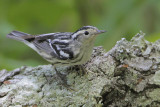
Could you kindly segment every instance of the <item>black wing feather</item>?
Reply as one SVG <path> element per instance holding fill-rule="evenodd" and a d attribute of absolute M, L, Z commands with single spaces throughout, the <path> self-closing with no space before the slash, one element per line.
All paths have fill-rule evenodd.
<path fill-rule="evenodd" d="M 68 51 L 66 50 L 69 45 L 69 42 L 65 43 L 67 42 L 63 42 L 63 40 L 68 40 L 68 42 L 71 37 L 69 36 L 73 33 L 67 32 L 65 33 L 54 33 L 44 34 L 36 36 L 33 42 L 33 43 L 39 50 L 51 55 L 52 56 L 57 58 L 58 59 L 65 60 L 69 59 L 73 57 L 73 54 L 70 49 Z M 67 57 L 60 53 L 60 51 L 63 51 L 64 53 L 70 55 Z M 63 48 L 60 47 L 64 46 L 63 47 Z"/>

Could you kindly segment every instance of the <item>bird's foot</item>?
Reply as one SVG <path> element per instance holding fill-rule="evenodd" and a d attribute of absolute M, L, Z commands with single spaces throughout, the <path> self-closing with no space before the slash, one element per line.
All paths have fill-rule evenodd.
<path fill-rule="evenodd" d="M 68 69 L 69 73 L 71 71 L 72 72 L 73 71 L 77 71 L 77 74 L 82 76 L 86 74 L 87 72 L 87 71 L 84 67 L 83 65 L 76 65 L 74 66 L 70 66 Z"/>
<path fill-rule="evenodd" d="M 56 74 L 58 77 L 60 81 L 60 85 L 61 85 L 67 89 L 68 90 L 72 91 L 74 90 L 70 87 L 71 86 L 67 84 L 67 79 L 66 75 L 61 73 L 60 71 L 56 69 L 56 66 L 55 68 Z"/>

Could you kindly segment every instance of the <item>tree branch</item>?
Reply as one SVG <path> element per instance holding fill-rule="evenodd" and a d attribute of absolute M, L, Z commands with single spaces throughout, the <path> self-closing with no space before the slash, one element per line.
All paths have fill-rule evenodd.
<path fill-rule="evenodd" d="M 110 51 L 106 53 L 101 47 L 96 47 L 93 52 L 91 60 L 84 65 L 88 73 L 84 75 L 79 75 L 75 69 L 68 73 L 68 69 L 64 67 L 58 69 L 66 76 L 66 82 L 70 85 L 69 89 L 68 89 L 60 84 L 61 82 L 55 72 L 54 68 L 50 65 L 46 65 L 35 67 L 22 67 L 9 72 L 5 70 L 0 71 L 0 106 L 30 106 L 51 107 L 82 106 L 89 107 L 98 106 L 96 107 L 105 106 L 103 107 L 110 106 L 160 106 L 160 47 L 160 41 L 156 41 L 155 43 L 151 43 L 144 39 L 144 35 L 142 32 L 133 37 L 131 41 L 128 41 L 124 38 L 117 42 L 117 44 Z"/>

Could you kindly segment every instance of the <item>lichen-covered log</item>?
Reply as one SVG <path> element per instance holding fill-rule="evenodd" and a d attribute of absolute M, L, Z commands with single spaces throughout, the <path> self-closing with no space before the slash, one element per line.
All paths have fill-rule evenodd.
<path fill-rule="evenodd" d="M 64 87 L 60 78 L 56 74 L 54 68 L 50 65 L 46 65 L 35 67 L 23 67 L 16 69 L 12 71 L 8 71 L 4 70 L 0 71 L 0 107 L 19 107 L 23 106 L 44 107 L 95 107 L 113 107 L 117 106 L 121 107 L 152 106 L 160 106 L 160 41 L 156 41 L 155 43 L 151 43 L 144 39 L 144 34 L 141 33 L 134 36 L 130 42 L 123 38 L 122 40 L 118 41 L 114 48 L 112 48 L 109 52 L 105 52 L 102 47 L 98 47 L 94 48 L 92 57 L 90 61 L 84 65 L 87 71 L 86 75 L 80 75 L 78 69 L 67 70 L 66 66 L 58 69 L 66 78 L 64 79 L 70 87 Z"/>

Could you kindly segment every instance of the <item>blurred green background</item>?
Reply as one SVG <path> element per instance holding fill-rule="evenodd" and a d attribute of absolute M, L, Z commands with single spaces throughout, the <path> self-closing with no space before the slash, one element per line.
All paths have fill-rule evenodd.
<path fill-rule="evenodd" d="M 81 27 L 85 25 L 90 25 L 95 26 L 103 30 L 107 30 L 108 32 L 102 35 L 98 36 L 95 44 L 96 46 L 101 45 L 107 50 L 111 49 L 115 44 L 119 40 L 123 37 L 130 39 L 141 30 L 146 33 L 146 38 L 150 41 L 154 41 L 160 38 L 160 0 L 0 0 L 0 70 L 5 69 L 10 70 L 19 67 L 23 65 L 32 66 L 36 66 L 42 64 L 48 64 L 48 62 L 41 58 L 37 53 L 27 46 L 17 41 L 6 38 L 6 35 L 13 30 L 16 30 L 32 34 L 39 34 L 55 32 L 73 32 Z"/>

